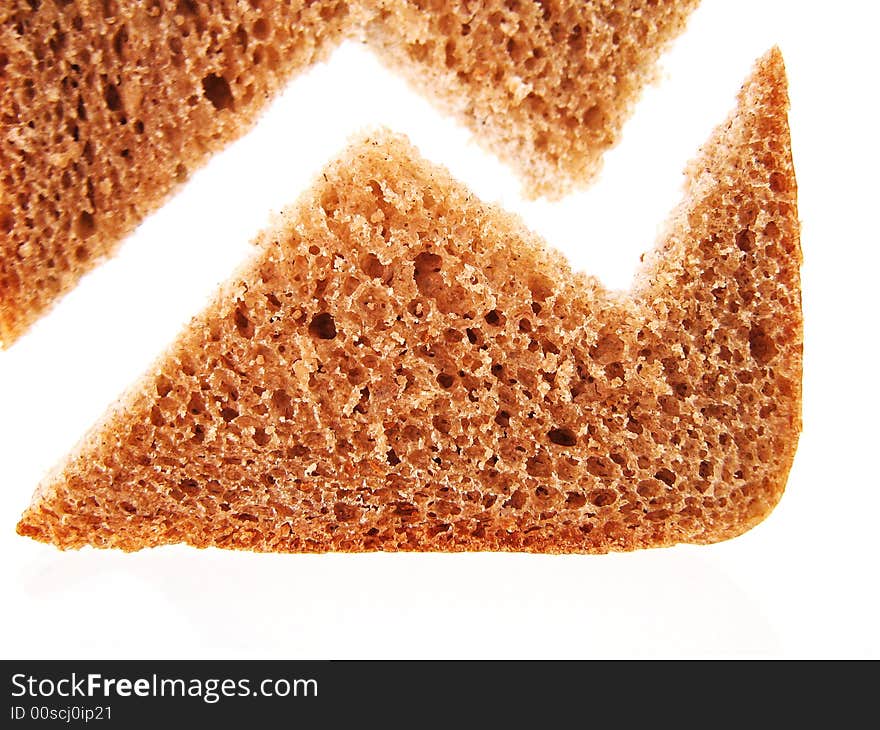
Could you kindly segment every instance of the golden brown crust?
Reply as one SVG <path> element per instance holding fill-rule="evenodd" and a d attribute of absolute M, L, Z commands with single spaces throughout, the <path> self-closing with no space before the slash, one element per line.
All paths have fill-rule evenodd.
<path fill-rule="evenodd" d="M 515 218 L 481 203 L 440 168 L 418 160 L 408 142 L 385 133 L 352 147 L 262 239 L 262 249 L 40 489 L 17 527 L 20 533 L 67 548 L 90 545 L 131 550 L 174 542 L 267 551 L 460 550 L 599 552 L 721 540 L 739 534 L 764 518 L 781 496 L 799 433 L 802 329 L 799 281 L 800 249 L 784 73 L 777 50 L 763 59 L 740 95 L 740 107 L 713 135 L 689 170 L 686 199 L 628 295 L 609 293 L 595 280 L 575 273 Z"/>
<path fill-rule="evenodd" d="M 250 128 L 267 102 L 293 74 L 323 57 L 344 37 L 370 36 L 385 58 L 413 75 L 425 74 L 425 88 L 449 102 L 457 95 L 468 96 L 474 104 L 455 108 L 491 148 L 508 158 L 534 186 L 545 188 L 587 176 L 595 167 L 600 154 L 616 137 L 621 119 L 647 76 L 660 49 L 681 26 L 696 0 L 681 0 L 635 11 L 628 1 L 616 3 L 616 12 L 600 2 L 545 3 L 546 17 L 538 17 L 531 2 L 500 10 L 493 3 L 479 4 L 492 30 L 487 36 L 479 26 L 471 34 L 455 21 L 471 3 L 455 0 L 433 3 L 414 14 L 415 3 L 404 0 L 233 1 L 149 0 L 62 3 L 13 0 L 0 13 L 0 346 L 8 346 L 84 274 L 114 252 L 120 240 L 214 152 Z M 395 55 L 394 36 L 412 39 L 418 20 L 427 24 L 416 42 L 456 50 L 458 76 L 444 63 L 444 74 L 434 74 L 434 56 Z M 572 39 L 548 50 L 548 38 L 564 26 Z M 513 38 L 498 51 L 494 36 L 510 32 Z M 521 15 L 524 25 L 510 24 Z"/>

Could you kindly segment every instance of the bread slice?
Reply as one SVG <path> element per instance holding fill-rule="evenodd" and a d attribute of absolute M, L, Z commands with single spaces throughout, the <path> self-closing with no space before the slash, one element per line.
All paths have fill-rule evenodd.
<path fill-rule="evenodd" d="M 385 59 L 415 77 L 425 76 L 425 90 L 444 98 L 492 149 L 506 157 L 536 188 L 547 189 L 591 174 L 602 151 L 616 139 L 621 122 L 664 44 L 680 29 L 697 0 L 657 3 L 566 0 L 553 3 L 509 2 L 466 3 L 461 0 L 417 3 L 406 0 L 328 0 L 281 2 L 195 2 L 191 0 L 110 0 L 101 3 L 15 2 L 0 11 L 0 345 L 8 346 L 97 263 L 114 253 L 119 241 L 212 154 L 250 128 L 263 108 L 292 75 L 326 56 L 341 39 L 370 37 Z"/>
<path fill-rule="evenodd" d="M 802 325 L 799 277 L 801 258 L 783 62 L 776 49 L 763 58 L 740 94 L 738 110 L 714 133 L 688 170 L 685 200 L 628 294 L 607 291 L 594 278 L 576 273 L 515 218 L 479 201 L 442 169 L 420 160 L 405 140 L 383 133 L 354 145 L 260 241 L 261 250 L 40 487 L 18 526 L 19 533 L 66 548 L 88 545 L 132 550 L 169 543 L 269 551 L 466 550 L 593 552 L 719 541 L 740 534 L 765 518 L 782 494 L 800 431 Z"/>

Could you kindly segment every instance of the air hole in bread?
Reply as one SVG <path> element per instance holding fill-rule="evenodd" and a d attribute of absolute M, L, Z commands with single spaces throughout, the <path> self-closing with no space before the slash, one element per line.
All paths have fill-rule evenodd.
<path fill-rule="evenodd" d="M 210 102 L 216 110 L 232 110 L 234 100 L 231 88 L 224 76 L 212 73 L 204 77 L 202 81 L 202 86 L 204 95 Z"/>
<path fill-rule="evenodd" d="M 337 336 L 337 332 L 333 316 L 326 312 L 315 314 L 310 323 L 308 329 L 311 336 L 318 339 L 327 340 L 333 339 Z"/>
<path fill-rule="evenodd" d="M 577 442 L 576 434 L 570 428 L 553 428 L 548 433 L 548 439 L 553 443 L 560 446 L 574 446 Z"/>
<path fill-rule="evenodd" d="M 95 231 L 95 224 L 93 215 L 86 211 L 82 211 L 77 219 L 75 230 L 76 235 L 80 238 L 89 238 Z"/>

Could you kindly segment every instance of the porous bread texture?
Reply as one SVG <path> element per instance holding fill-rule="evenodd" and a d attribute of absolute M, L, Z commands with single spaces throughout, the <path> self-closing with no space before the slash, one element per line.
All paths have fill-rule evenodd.
<path fill-rule="evenodd" d="M 801 258 L 783 62 L 775 50 L 763 58 L 739 95 L 739 108 L 713 135 L 689 169 L 685 200 L 628 294 L 610 292 L 589 276 L 575 273 L 514 217 L 481 202 L 439 168 L 420 160 L 405 140 L 384 133 L 353 146 L 260 241 L 261 251 L 40 488 L 17 528 L 20 533 L 67 549 L 88 545 L 132 550 L 169 543 L 269 551 L 466 550 L 597 552 L 718 541 L 738 535 L 762 520 L 781 497 L 800 431 L 802 326 L 799 276 Z"/>
<path fill-rule="evenodd" d="M 266 104 L 293 74 L 322 58 L 343 38 L 369 39 L 387 62 L 401 70 L 474 129 L 480 140 L 511 163 L 535 191 L 559 191 L 594 172 L 601 152 L 617 138 L 619 127 L 662 47 L 679 31 L 696 0 L 652 4 L 648 2 L 492 2 L 381 0 L 272 1 L 115 0 L 63 3 L 13 0 L 0 13 L 0 345 L 8 346 L 84 274 L 115 251 L 118 242 L 214 152 L 249 129 Z"/>

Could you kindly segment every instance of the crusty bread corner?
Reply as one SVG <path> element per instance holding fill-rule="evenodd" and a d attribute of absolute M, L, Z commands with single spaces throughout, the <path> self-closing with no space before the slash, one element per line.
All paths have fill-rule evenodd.
<path fill-rule="evenodd" d="M 802 259 L 796 183 L 788 121 L 789 100 L 783 55 L 775 46 L 756 62 L 753 72 L 739 92 L 736 111 L 718 127 L 686 169 L 686 196 L 670 217 L 659 243 L 644 259 L 633 288 L 633 295 L 645 301 L 658 301 L 680 289 L 688 268 L 705 255 L 705 246 L 718 246 L 717 256 L 705 263 L 694 296 L 700 299 L 700 289 L 725 305 L 712 325 L 720 332 L 734 330 L 748 341 L 748 355 L 758 364 L 773 371 L 770 381 L 760 387 L 769 401 L 758 409 L 755 423 L 745 434 L 757 444 L 766 429 L 773 429 L 773 449 L 759 448 L 760 459 L 767 461 L 759 492 L 742 518 L 702 541 L 712 542 L 741 534 L 766 518 L 781 498 L 796 451 L 802 424 L 803 323 L 800 278 Z M 731 347 L 719 346 L 719 356 L 731 351 L 731 363 L 738 361 Z M 743 279 L 742 263 L 752 266 L 748 279 Z M 738 298 L 744 298 L 748 317 L 744 315 Z M 745 371 L 736 375 L 737 381 L 749 380 Z"/>
<path fill-rule="evenodd" d="M 776 50 L 761 60 L 740 95 L 738 110 L 716 130 L 688 172 L 685 199 L 628 295 L 607 291 L 593 278 L 576 273 L 515 218 L 478 200 L 444 170 L 422 161 L 405 139 L 382 133 L 354 145 L 260 241 L 260 251 L 42 486 L 18 526 L 19 533 L 68 549 L 87 545 L 133 550 L 170 543 L 267 551 L 472 550 L 593 553 L 723 540 L 740 534 L 766 517 L 782 494 L 800 430 L 802 324 L 799 277 L 801 257 L 783 65 Z"/>

